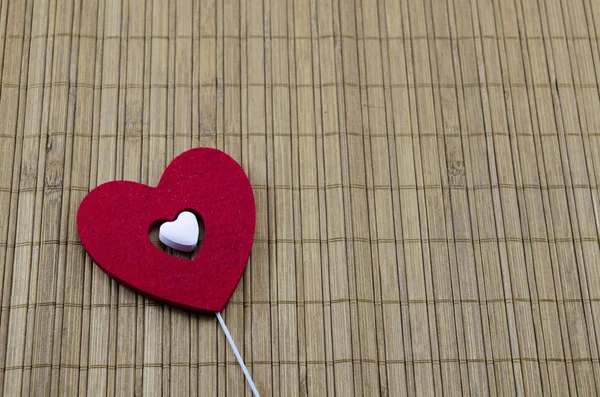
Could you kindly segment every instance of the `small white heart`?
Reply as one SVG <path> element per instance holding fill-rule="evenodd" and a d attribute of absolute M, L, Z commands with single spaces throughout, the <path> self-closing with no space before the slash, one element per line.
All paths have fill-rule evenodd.
<path fill-rule="evenodd" d="M 188 211 L 182 211 L 174 221 L 170 222 L 166 222 L 161 225 L 159 231 L 159 238 L 162 243 L 169 247 L 180 251 L 189 252 L 194 251 L 198 242 L 199 230 L 198 222 L 196 216 L 192 213 Z"/>

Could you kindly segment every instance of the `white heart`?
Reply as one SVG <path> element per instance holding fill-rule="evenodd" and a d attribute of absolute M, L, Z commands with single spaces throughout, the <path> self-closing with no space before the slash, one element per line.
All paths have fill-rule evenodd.
<path fill-rule="evenodd" d="M 166 222 L 161 225 L 159 231 L 159 238 L 161 242 L 169 247 L 180 251 L 189 252 L 194 251 L 198 242 L 199 230 L 198 222 L 196 216 L 192 213 L 188 211 L 182 211 L 174 221 L 170 222 Z"/>

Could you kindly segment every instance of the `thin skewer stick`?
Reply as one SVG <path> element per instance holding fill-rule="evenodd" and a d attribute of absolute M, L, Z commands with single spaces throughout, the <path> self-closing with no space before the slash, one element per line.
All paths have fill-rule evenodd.
<path fill-rule="evenodd" d="M 253 393 L 254 397 L 260 397 L 259 393 L 240 354 L 222 317 L 220 313 L 217 311 L 216 316 L 221 326 L 237 360 L 240 366 Z"/>

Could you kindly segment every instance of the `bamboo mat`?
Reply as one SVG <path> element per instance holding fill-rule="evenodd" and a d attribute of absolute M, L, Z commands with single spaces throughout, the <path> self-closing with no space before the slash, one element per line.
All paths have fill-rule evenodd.
<path fill-rule="evenodd" d="M 600 2 L 593 0 L 353 0 L 85 0 L 0 0 L 0 302 L 0 389 L 4 396 L 249 396 L 250 391 L 214 316 L 193 315 L 146 300 L 110 280 L 82 251 L 74 218 L 82 196 L 100 183 L 120 178 L 155 185 L 171 158 L 193 146 L 219 147 L 241 163 L 251 179 L 257 203 L 257 227 L 252 254 L 245 274 L 223 314 L 263 396 L 596 395 L 600 394 L 600 224 L 598 219 L 600 164 Z"/>

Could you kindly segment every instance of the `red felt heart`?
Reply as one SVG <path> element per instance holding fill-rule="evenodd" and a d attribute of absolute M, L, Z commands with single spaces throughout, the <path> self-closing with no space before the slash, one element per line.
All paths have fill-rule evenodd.
<path fill-rule="evenodd" d="M 255 226 L 255 206 L 252 188 L 244 171 L 230 156 L 216 149 L 198 148 L 184 152 L 169 164 L 156 188 L 134 182 L 116 181 L 103 184 L 91 191 L 83 200 L 79 208 L 77 218 L 78 231 L 84 247 L 93 260 L 109 275 L 121 283 L 146 296 L 187 310 L 217 312 L 224 308 L 243 273 L 251 250 Z M 200 251 L 193 260 L 174 257 L 155 247 L 147 235 L 154 222 L 173 220 L 182 210 L 192 210 L 203 218 L 206 233 Z"/>

